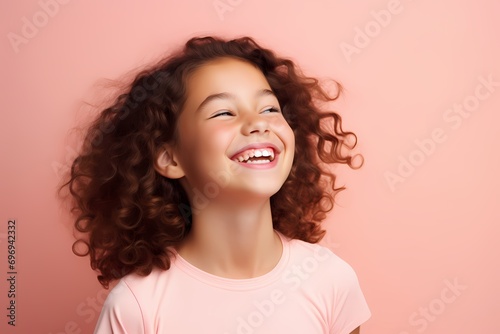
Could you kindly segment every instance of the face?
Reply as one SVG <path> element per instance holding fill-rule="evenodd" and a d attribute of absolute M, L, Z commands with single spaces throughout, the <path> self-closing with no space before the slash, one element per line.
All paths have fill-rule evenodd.
<path fill-rule="evenodd" d="M 183 172 L 181 183 L 190 197 L 202 195 L 209 199 L 237 198 L 241 200 L 259 197 L 267 199 L 279 190 L 290 173 L 293 160 L 295 140 L 293 132 L 284 118 L 278 101 L 262 72 L 249 63 L 231 58 L 219 58 L 204 65 L 190 74 L 187 79 L 187 100 L 178 120 L 178 140 L 175 147 L 176 160 Z"/>

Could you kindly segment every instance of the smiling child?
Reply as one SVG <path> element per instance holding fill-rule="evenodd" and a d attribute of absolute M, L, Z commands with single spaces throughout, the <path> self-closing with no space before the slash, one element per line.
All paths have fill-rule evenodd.
<path fill-rule="evenodd" d="M 262 47 L 249 37 L 228 40 L 211 36 L 189 39 L 184 48 L 138 74 L 128 90 L 117 98 L 114 104 L 102 111 L 89 129 L 79 156 L 74 161 L 68 184 L 73 196 L 77 230 L 86 235 L 77 241 L 86 244 L 90 258 L 92 268 L 99 271 L 98 280 L 107 288 L 112 281 L 118 281 L 107 297 L 94 333 L 221 333 L 354 334 L 371 315 L 353 268 L 327 248 L 318 244 L 325 233 L 320 224 L 333 207 L 335 194 L 344 188 L 335 188 L 335 176 L 327 165 L 346 164 L 353 168 L 353 156 L 342 154 L 348 146 L 346 138 L 355 134 L 342 130 L 341 118 L 336 112 L 320 110 L 317 102 L 336 100 L 323 90 L 316 79 L 304 76 L 293 62 Z M 333 125 L 330 133 L 323 124 L 329 122 Z"/>

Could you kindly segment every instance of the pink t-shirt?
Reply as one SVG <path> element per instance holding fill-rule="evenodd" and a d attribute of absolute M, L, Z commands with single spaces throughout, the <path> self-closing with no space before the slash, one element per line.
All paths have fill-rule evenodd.
<path fill-rule="evenodd" d="M 180 334 L 283 334 L 348 334 L 371 317 L 371 313 L 359 285 L 358 279 L 352 267 L 327 248 L 320 245 L 287 238 L 278 232 L 283 244 L 283 254 L 277 265 L 265 275 L 248 279 L 231 279 L 219 277 L 200 270 L 177 254 L 169 270 L 154 269 L 150 275 L 143 277 L 136 274 L 127 275 L 112 289 L 103 306 L 96 328 L 94 333 L 135 334 L 157 333 Z"/>

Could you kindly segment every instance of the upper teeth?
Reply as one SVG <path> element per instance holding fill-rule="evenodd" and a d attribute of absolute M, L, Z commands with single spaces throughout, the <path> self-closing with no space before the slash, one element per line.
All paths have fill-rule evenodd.
<path fill-rule="evenodd" d="M 270 161 L 274 161 L 274 150 L 270 148 L 266 149 L 253 149 L 243 152 L 235 158 L 233 160 L 241 162 L 245 161 L 251 158 L 252 157 L 270 157 Z"/>

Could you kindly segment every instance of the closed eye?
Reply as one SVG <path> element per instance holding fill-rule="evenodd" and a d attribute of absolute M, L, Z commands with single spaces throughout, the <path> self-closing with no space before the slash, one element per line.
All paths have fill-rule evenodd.
<path fill-rule="evenodd" d="M 214 118 L 220 116 L 228 115 L 229 116 L 233 116 L 233 114 L 229 111 L 224 111 L 219 113 L 218 113 L 210 117 L 209 119 Z M 271 107 L 266 109 L 262 112 L 264 113 L 271 112 L 278 113 L 282 112 L 279 109 L 274 107 Z"/>
<path fill-rule="evenodd" d="M 280 112 L 280 110 L 274 107 L 272 107 L 265 109 L 264 112 Z"/>
<path fill-rule="evenodd" d="M 224 115 L 230 115 L 230 116 L 233 114 L 229 111 L 224 111 L 219 113 L 218 113 L 209 118 L 209 119 L 212 118 L 213 118 Z"/>

